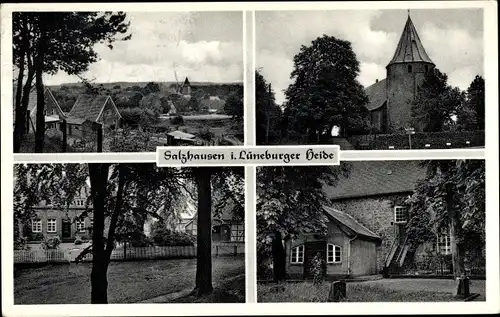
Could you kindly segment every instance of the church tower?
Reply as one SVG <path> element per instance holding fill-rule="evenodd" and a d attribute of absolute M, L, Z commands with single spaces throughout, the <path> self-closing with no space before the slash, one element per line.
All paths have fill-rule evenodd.
<path fill-rule="evenodd" d="M 186 77 L 184 83 L 182 87 L 182 91 L 180 92 L 185 96 L 190 96 L 191 94 L 191 87 L 190 83 L 188 79 L 188 77 Z"/>
<path fill-rule="evenodd" d="M 387 73 L 386 89 L 387 95 L 387 119 L 390 132 L 395 133 L 402 132 L 404 128 L 411 126 L 411 111 L 412 103 L 415 99 L 418 87 L 422 84 L 426 73 L 434 69 L 435 65 L 427 54 L 422 44 L 415 28 L 409 14 L 408 18 L 393 57 L 386 67 Z M 415 131 L 421 131 L 420 127 L 415 126 Z"/>

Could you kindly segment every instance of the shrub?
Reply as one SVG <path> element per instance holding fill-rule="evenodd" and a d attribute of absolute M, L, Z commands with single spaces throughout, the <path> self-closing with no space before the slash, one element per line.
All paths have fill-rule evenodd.
<path fill-rule="evenodd" d="M 24 237 L 19 237 L 14 240 L 14 250 L 25 250 L 29 249 L 28 243 L 28 238 Z"/>
<path fill-rule="evenodd" d="M 214 133 L 209 130 L 209 128 L 202 128 L 198 134 L 198 138 L 199 136 L 201 139 L 209 141 L 213 139 L 215 135 Z"/>
<path fill-rule="evenodd" d="M 145 247 L 153 245 L 153 241 L 148 237 L 142 233 L 142 234 L 135 236 L 129 241 L 131 246 L 134 247 Z"/>
<path fill-rule="evenodd" d="M 57 249 L 59 245 L 61 242 L 59 238 L 60 237 L 53 237 L 55 238 L 44 239 L 42 243 L 42 245 L 43 249 L 47 250 L 52 249 Z"/>
<path fill-rule="evenodd" d="M 45 239 L 43 234 L 39 232 L 35 233 L 31 233 L 29 236 L 29 240 L 32 241 L 43 241 Z"/>
<path fill-rule="evenodd" d="M 318 252 L 314 257 L 311 262 L 311 267 L 310 269 L 313 276 L 313 283 L 316 285 L 320 284 L 325 280 L 326 274 L 326 263 L 322 255 Z"/>
<path fill-rule="evenodd" d="M 153 230 L 151 238 L 152 238 L 154 244 L 158 246 L 193 246 L 196 239 L 194 235 L 189 234 L 182 232 L 175 232 L 165 228 L 160 227 Z"/>
<path fill-rule="evenodd" d="M 171 120 L 171 124 L 176 125 L 183 125 L 184 123 L 183 117 L 180 115 L 178 115 L 174 117 Z"/>

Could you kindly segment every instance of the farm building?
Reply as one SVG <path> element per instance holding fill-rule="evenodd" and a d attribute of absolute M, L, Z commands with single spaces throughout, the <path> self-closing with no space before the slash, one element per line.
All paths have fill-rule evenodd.
<path fill-rule="evenodd" d="M 60 129 L 60 119 L 65 118 L 65 114 L 62 110 L 50 89 L 46 88 L 44 92 L 45 102 L 45 111 L 44 115 L 45 121 L 45 129 Z M 27 125 L 27 129 L 28 133 L 34 133 L 36 130 L 37 97 L 36 90 L 30 91 L 27 112 L 27 116 L 28 120 Z"/>
<path fill-rule="evenodd" d="M 99 123 L 103 125 L 103 131 L 119 129 L 122 117 L 119 111 L 110 96 L 98 95 L 88 95 L 84 94 L 79 96 L 67 116 L 68 130 L 68 134 L 81 137 L 83 136 L 82 132 L 76 132 L 83 129 L 82 125 L 85 121 L 89 121 L 91 123 Z"/>

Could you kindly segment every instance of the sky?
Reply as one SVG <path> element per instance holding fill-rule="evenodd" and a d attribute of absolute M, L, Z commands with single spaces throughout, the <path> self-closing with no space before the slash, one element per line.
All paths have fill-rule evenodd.
<path fill-rule="evenodd" d="M 243 81 L 243 46 L 242 41 L 243 35 L 243 12 L 127 12 L 132 40 L 115 42 L 112 50 L 102 44 L 96 44 L 95 48 L 101 59 L 96 63 L 91 65 L 88 72 L 82 75 L 89 80 L 95 79 L 95 83 L 123 82 L 175 81 L 174 68 L 180 82 L 187 76 L 193 82 L 211 82 L 226 83 Z M 77 76 L 70 76 L 62 71 L 53 76 L 45 75 L 44 82 L 49 85 L 79 82 Z"/>
<path fill-rule="evenodd" d="M 299 52 L 301 45 L 310 45 L 312 40 L 325 34 L 350 41 L 360 64 L 360 72 L 358 79 L 362 85 L 366 87 L 386 77 L 386 68 L 394 53 L 408 16 L 407 10 L 337 10 L 333 11 L 264 11 L 256 12 L 256 66 L 271 84 L 276 94 L 276 100 L 280 105 L 285 99 L 283 92 L 292 82 L 289 77 L 293 67 L 293 57 Z M 448 75 L 448 84 L 466 90 L 476 75 L 483 75 L 484 70 L 483 61 L 483 9 L 445 9 L 417 10 L 410 10 L 410 15 L 425 49 L 437 68 Z"/>

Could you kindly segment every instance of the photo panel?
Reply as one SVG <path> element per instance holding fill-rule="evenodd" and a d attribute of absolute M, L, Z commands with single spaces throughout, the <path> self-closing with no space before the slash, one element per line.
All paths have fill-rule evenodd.
<path fill-rule="evenodd" d="M 189 303 L 245 303 L 245 176 L 243 167 L 202 168 L 161 168 L 149 163 L 98 163 L 54 164 L 14 164 L 14 241 L 13 245 L 14 279 L 14 305 L 71 304 Z"/>
<path fill-rule="evenodd" d="M 243 11 L 182 11 L 72 12 L 35 12 L 12 12 L 14 143 L 14 153 L 111 152 L 154 152 L 156 146 L 173 145 L 242 145 L 244 141 L 243 98 L 244 77 L 243 46 Z"/>
<path fill-rule="evenodd" d="M 486 301 L 485 160 L 430 160 L 406 161 L 372 161 L 342 162 L 340 166 L 294 167 L 257 167 L 257 302 L 420 302 Z"/>
<path fill-rule="evenodd" d="M 483 8 L 438 9 L 414 9 L 291 11 L 256 11 L 256 48 L 255 52 L 256 74 L 256 137 L 258 145 L 273 145 L 338 144 L 342 150 L 379 150 L 485 148 L 485 98 Z"/>

